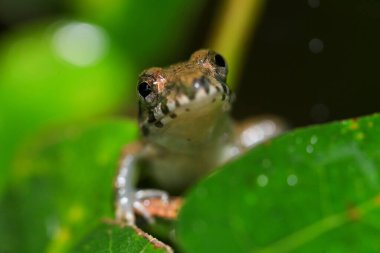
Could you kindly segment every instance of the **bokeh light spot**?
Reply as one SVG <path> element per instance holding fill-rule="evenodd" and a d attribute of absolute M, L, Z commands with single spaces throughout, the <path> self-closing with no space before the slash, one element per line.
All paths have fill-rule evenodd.
<path fill-rule="evenodd" d="M 317 54 L 321 53 L 324 49 L 324 44 L 322 40 L 318 38 L 314 38 L 310 40 L 308 46 L 309 44 L 309 49 L 312 53 Z"/>
<path fill-rule="evenodd" d="M 79 66 L 88 66 L 93 64 L 100 60 L 104 56 L 108 49 L 109 45 L 109 41 L 107 35 L 103 29 L 97 26 L 91 24 L 79 22 L 71 22 L 60 26 L 55 32 L 52 41 L 53 47 L 58 56 L 71 64 Z"/>

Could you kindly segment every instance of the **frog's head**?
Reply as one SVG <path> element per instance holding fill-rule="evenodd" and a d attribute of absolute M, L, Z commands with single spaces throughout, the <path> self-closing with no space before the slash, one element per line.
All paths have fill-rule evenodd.
<path fill-rule="evenodd" d="M 219 54 L 210 50 L 199 50 L 192 54 L 188 61 L 169 66 L 168 68 L 151 68 L 144 71 L 140 74 L 137 89 L 139 96 L 139 117 L 140 127 L 145 136 L 177 133 L 176 136 L 190 139 L 192 136 L 183 136 L 177 131 L 182 131 L 191 135 L 191 129 L 198 128 L 197 131 L 202 132 L 199 128 L 206 128 L 215 126 L 220 115 L 227 111 L 230 107 L 231 97 L 231 93 L 226 83 L 227 73 L 227 65 L 223 57 Z"/>

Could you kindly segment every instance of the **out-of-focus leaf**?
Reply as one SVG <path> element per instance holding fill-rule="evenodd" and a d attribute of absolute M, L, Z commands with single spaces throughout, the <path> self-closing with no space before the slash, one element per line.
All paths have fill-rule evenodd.
<path fill-rule="evenodd" d="M 213 175 L 198 185 L 189 195 L 180 215 L 177 233 L 185 252 L 323 252 L 379 252 L 380 204 L 380 148 L 380 116 L 376 115 L 355 120 L 350 120 L 297 130 L 258 147 L 236 160 L 226 165 L 220 172 Z"/>
<path fill-rule="evenodd" d="M 158 1 L 154 0 L 128 1 L 115 0 L 109 1 L 85 0 L 69 0 L 69 6 L 76 11 L 78 16 L 99 24 L 105 27 L 109 32 L 118 45 L 138 66 L 143 68 L 150 67 L 152 63 L 161 64 L 183 50 L 185 47 L 190 45 L 189 41 L 194 40 L 194 34 L 200 34 L 194 32 L 195 28 L 199 23 L 203 8 L 207 1 L 198 0 L 188 1 Z M 202 38 L 197 38 L 201 46 Z"/>
<path fill-rule="evenodd" d="M 0 48 L 0 172 L 0 197 L 14 160 L 16 151 L 25 138 L 33 133 L 42 126 L 57 123 L 68 122 L 72 120 L 84 119 L 117 110 L 129 95 L 125 92 L 128 85 L 134 85 L 134 77 L 130 75 L 131 67 L 123 61 L 119 52 L 111 47 L 108 35 L 100 28 L 87 24 L 75 22 L 63 22 L 52 26 L 40 25 L 21 29 L 3 38 Z M 103 44 L 91 49 L 86 49 L 94 46 L 96 38 Z"/>
<path fill-rule="evenodd" d="M 104 123 L 90 124 L 81 128 L 75 126 L 57 129 L 50 133 L 39 136 L 26 145 L 18 155 L 12 177 L 14 181 L 10 190 L 6 192 L 0 206 L 0 252 L 4 249 L 12 249 L 11 252 L 65 252 L 89 230 L 95 226 L 103 216 L 113 218 L 113 182 L 122 147 L 136 138 L 137 134 L 137 127 L 134 122 L 122 121 L 111 121 Z"/>
<path fill-rule="evenodd" d="M 73 251 L 77 253 L 99 253 L 103 252 L 126 253 L 143 253 L 168 252 L 164 245 L 157 245 L 157 240 L 155 245 L 150 241 L 146 238 L 141 236 L 133 229 L 129 227 L 121 228 L 119 226 L 105 225 L 101 225 L 97 227 L 82 241 L 79 244 Z"/>

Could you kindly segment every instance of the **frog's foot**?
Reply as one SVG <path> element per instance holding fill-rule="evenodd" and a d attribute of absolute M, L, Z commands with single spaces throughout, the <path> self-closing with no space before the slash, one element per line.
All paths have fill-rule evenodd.
<path fill-rule="evenodd" d="M 169 203 L 169 196 L 167 192 L 159 190 L 153 189 L 147 189 L 143 190 L 138 190 L 133 192 L 129 192 L 129 193 L 119 198 L 117 202 L 116 211 L 116 216 L 118 221 L 125 222 L 129 225 L 135 225 L 136 218 L 135 213 L 142 215 L 148 223 L 154 223 L 154 219 L 152 213 L 146 208 L 144 203 L 152 199 L 158 199 L 165 204 Z"/>
<path fill-rule="evenodd" d="M 170 197 L 169 202 L 167 203 L 158 198 L 152 198 L 143 202 L 145 207 L 149 212 L 149 213 L 155 217 L 158 217 L 169 220 L 174 220 L 176 219 L 181 208 L 183 204 L 183 199 L 180 197 Z"/>

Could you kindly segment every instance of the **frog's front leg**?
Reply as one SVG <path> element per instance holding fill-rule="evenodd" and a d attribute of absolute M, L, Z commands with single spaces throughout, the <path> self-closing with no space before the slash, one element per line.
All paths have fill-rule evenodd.
<path fill-rule="evenodd" d="M 152 223 L 154 220 L 149 210 L 144 205 L 144 200 L 149 199 L 156 199 L 158 198 L 164 203 L 168 202 L 168 194 L 164 191 L 152 189 L 137 190 L 135 186 L 136 178 L 137 177 L 136 173 L 141 161 L 146 157 L 147 153 L 146 149 L 144 149 L 142 143 L 134 143 L 127 146 L 124 150 L 119 169 L 115 182 L 116 194 L 116 219 L 120 222 L 125 222 L 129 225 L 135 225 L 135 211 L 143 216 L 148 222 Z"/>
<path fill-rule="evenodd" d="M 285 121 L 279 117 L 270 115 L 266 116 L 262 116 L 251 118 L 242 122 L 237 125 L 235 130 L 238 140 L 239 146 L 246 150 L 253 147 L 274 137 L 282 133 L 288 129 L 288 127 Z"/>

